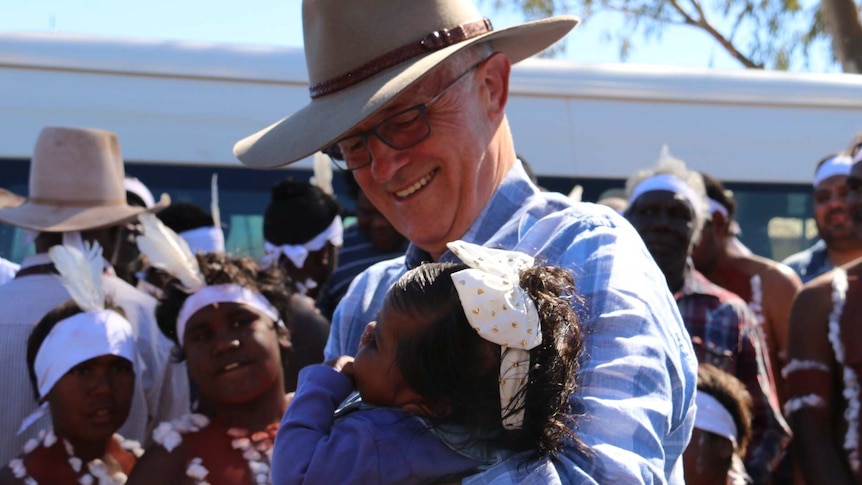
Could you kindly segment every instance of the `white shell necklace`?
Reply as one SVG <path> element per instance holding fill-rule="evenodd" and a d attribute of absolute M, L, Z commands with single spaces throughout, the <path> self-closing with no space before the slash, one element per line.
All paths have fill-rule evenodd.
<path fill-rule="evenodd" d="M 78 482 L 82 485 L 121 485 L 126 483 L 127 477 L 121 470 L 111 475 L 105 463 L 97 458 L 85 464 L 88 470 L 78 477 Z M 25 456 L 40 446 L 47 448 L 54 446 L 58 439 L 52 428 L 40 431 L 37 438 L 30 439 L 24 446 L 23 452 Z M 23 458 L 15 458 L 8 463 L 15 477 L 21 480 L 27 485 L 38 485 L 37 481 L 28 474 Z M 67 440 L 63 439 L 65 449 L 69 457 L 67 461 L 75 474 L 80 474 L 84 464 L 82 460 L 75 456 L 73 447 Z M 131 440 L 126 440 L 118 434 L 114 434 L 113 439 L 124 449 L 139 457 L 143 454 L 143 450 L 138 442 Z"/>

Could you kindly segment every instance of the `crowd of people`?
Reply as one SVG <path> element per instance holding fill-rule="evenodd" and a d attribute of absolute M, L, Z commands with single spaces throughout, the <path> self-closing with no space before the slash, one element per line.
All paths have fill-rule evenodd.
<path fill-rule="evenodd" d="M 633 173 L 622 190 L 595 205 L 541 189 L 518 157 L 505 114 L 511 65 L 547 48 L 576 27 L 576 16 L 552 17 L 496 31 L 468 0 L 417 2 L 304 0 L 303 15 L 311 101 L 305 108 L 236 143 L 234 151 L 241 163 L 258 169 L 287 165 L 322 150 L 343 173 L 356 201 L 356 223 L 347 226 L 338 200 L 326 187 L 290 178 L 277 182 L 262 213 L 266 255 L 259 260 L 227 252 L 219 210 L 153 196 L 143 181 L 126 176 L 117 135 L 103 129 L 49 126 L 41 130 L 32 153 L 27 197 L 0 190 L 0 222 L 31 233 L 36 253 L 18 264 L 0 260 L 0 333 L 7 376 L 0 384 L 5 409 L 0 426 L 0 484 L 119 484 L 544 483 L 790 484 L 862 483 L 859 416 L 862 337 L 858 323 L 862 301 L 862 137 L 816 164 L 812 184 L 819 243 L 781 263 L 752 253 L 738 236 L 737 203 L 721 182 L 663 151 L 656 165 Z"/>

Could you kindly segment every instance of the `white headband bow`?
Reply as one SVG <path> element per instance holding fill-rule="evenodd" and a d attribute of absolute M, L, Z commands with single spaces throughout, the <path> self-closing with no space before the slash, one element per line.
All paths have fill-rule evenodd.
<path fill-rule="evenodd" d="M 283 254 L 298 268 L 302 268 L 309 253 L 315 251 L 321 250 L 328 241 L 335 247 L 343 245 L 343 228 L 341 216 L 336 216 L 327 228 L 310 240 L 302 244 L 293 245 L 289 244 L 278 246 L 273 244 L 265 240 L 265 255 L 261 260 L 261 264 L 266 267 L 272 267 L 278 264 L 279 257 Z"/>
<path fill-rule="evenodd" d="M 521 429 L 524 417 L 523 404 L 524 396 L 521 390 L 526 384 L 530 366 L 530 350 L 541 344 L 542 340 L 541 326 L 535 304 L 527 293 L 519 284 L 521 271 L 532 266 L 535 259 L 525 253 L 487 248 L 462 241 L 453 241 L 446 245 L 459 259 L 472 268 L 453 273 L 451 276 L 468 321 L 482 338 L 501 346 L 500 388 L 501 412 L 504 429 Z M 511 414 L 510 410 L 519 408 L 518 412 Z"/>

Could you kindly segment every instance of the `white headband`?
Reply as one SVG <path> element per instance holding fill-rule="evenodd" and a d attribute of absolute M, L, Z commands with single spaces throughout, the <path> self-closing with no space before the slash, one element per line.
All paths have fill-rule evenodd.
<path fill-rule="evenodd" d="M 179 312 L 177 320 L 177 341 L 181 347 L 188 320 L 199 310 L 214 303 L 220 303 L 231 302 L 245 304 L 259 310 L 276 322 L 281 322 L 278 312 L 264 296 L 243 286 L 232 284 L 223 284 L 203 287 L 188 297 L 183 304 Z"/>
<path fill-rule="evenodd" d="M 737 430 L 736 425 L 729 411 L 717 400 L 709 394 L 699 389 L 696 394 L 696 414 L 694 427 L 727 438 L 737 447 Z"/>
<path fill-rule="evenodd" d="M 826 179 L 838 175 L 849 175 L 853 162 L 849 156 L 843 155 L 838 155 L 829 159 L 819 166 L 816 171 L 813 183 L 815 188 Z"/>
<path fill-rule="evenodd" d="M 221 252 L 225 252 L 225 244 L 223 232 L 221 228 L 213 226 L 207 226 L 181 232 L 178 234 L 188 245 L 192 253 L 203 252 L 201 253 Z"/>
<path fill-rule="evenodd" d="M 862 162 L 862 146 L 860 146 L 855 156 L 852 161 L 853 161 L 854 165 L 856 163 Z"/>
<path fill-rule="evenodd" d="M 632 204 L 642 195 L 647 192 L 656 191 L 669 191 L 683 196 L 691 205 L 698 215 L 703 214 L 703 200 L 688 183 L 670 174 L 657 174 L 642 181 L 634 188 L 628 202 Z"/>
<path fill-rule="evenodd" d="M 58 381 L 72 368 L 87 360 L 104 355 L 113 355 L 125 358 L 135 365 L 136 361 L 136 348 L 133 328 L 125 318 L 111 310 L 96 311 L 79 313 L 61 321 L 54 326 L 40 346 L 35 359 L 34 366 L 40 398 L 44 398 Z"/>
<path fill-rule="evenodd" d="M 519 272 L 533 265 L 535 260 L 525 253 L 487 248 L 462 241 L 453 241 L 446 245 L 459 259 L 472 268 L 453 273 L 451 276 L 468 321 L 482 338 L 501 346 L 500 389 L 501 413 L 504 429 L 521 429 L 524 417 L 523 403 L 524 395 L 520 391 L 526 384 L 530 367 L 530 350 L 541 344 L 542 340 L 541 326 L 535 304 L 524 289 L 519 286 Z M 512 415 L 509 410 L 522 408 Z"/>
<path fill-rule="evenodd" d="M 707 198 L 707 201 L 709 213 L 710 216 L 716 212 L 720 213 L 726 218 L 729 216 L 727 208 L 724 205 L 717 201 L 711 198 Z"/>
<path fill-rule="evenodd" d="M 279 246 L 275 245 L 265 240 L 265 247 L 266 255 L 261 259 L 261 264 L 266 267 L 275 267 L 282 253 L 289 258 L 297 268 L 302 268 L 307 257 L 310 252 L 320 250 L 328 241 L 339 248 L 343 243 L 343 230 L 342 221 L 340 216 L 336 216 L 328 227 L 312 239 L 301 245 L 291 245 L 287 244 Z"/>
<path fill-rule="evenodd" d="M 127 192 L 131 192 L 141 198 L 146 208 L 151 208 L 155 206 L 155 199 L 151 192 L 139 179 L 132 177 L 126 177 L 124 180 L 124 188 Z"/>

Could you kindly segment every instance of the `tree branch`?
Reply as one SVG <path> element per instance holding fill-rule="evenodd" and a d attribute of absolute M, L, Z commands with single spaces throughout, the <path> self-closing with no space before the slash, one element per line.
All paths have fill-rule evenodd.
<path fill-rule="evenodd" d="M 679 5 L 678 0 L 667 0 L 686 20 L 687 23 L 705 31 L 710 35 L 733 57 L 747 68 L 755 68 L 762 69 L 764 65 L 756 63 L 736 49 L 734 44 L 715 29 L 706 19 L 703 11 L 697 0 L 690 0 L 701 17 L 698 19 L 694 19 Z"/>

